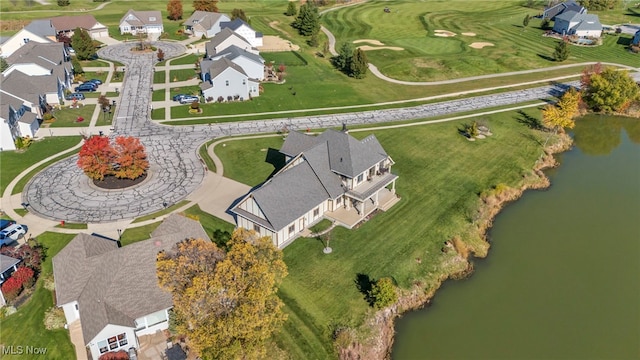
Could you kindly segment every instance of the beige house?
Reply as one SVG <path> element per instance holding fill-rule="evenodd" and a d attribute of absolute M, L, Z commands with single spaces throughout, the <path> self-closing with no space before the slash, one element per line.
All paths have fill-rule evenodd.
<path fill-rule="evenodd" d="M 185 32 L 199 38 L 203 36 L 210 38 L 214 36 L 222 30 L 220 26 L 221 22 L 227 22 L 231 20 L 227 15 L 219 13 L 202 11 L 197 10 L 184 22 Z"/>
<path fill-rule="evenodd" d="M 143 34 L 147 34 L 152 37 L 158 37 L 163 32 L 164 32 L 162 15 L 160 11 L 135 11 L 131 9 L 121 18 L 119 28 L 121 34 L 129 34 L 136 35 L 141 33 Z"/>
<path fill-rule="evenodd" d="M 336 131 L 330 129 L 317 136 L 309 135 L 294 131 L 290 132 L 280 151 L 284 155 L 287 162 L 274 176 L 242 198 L 230 211 L 236 216 L 237 227 L 253 230 L 263 236 L 270 236 L 276 246 L 283 247 L 307 232 L 309 227 L 325 218 L 345 227 L 350 228 L 365 220 L 367 216 L 377 210 L 385 211 L 399 200 L 395 192 L 395 182 L 398 176 L 391 173 L 392 159 L 384 150 L 373 134 L 359 141 L 345 131 Z"/>
<path fill-rule="evenodd" d="M 52 25 L 58 34 L 62 33 L 69 37 L 73 35 L 74 29 L 79 28 L 83 29 L 88 32 L 92 39 L 97 40 L 101 38 L 109 36 L 107 27 L 96 20 L 95 16 L 88 14 L 83 15 L 73 16 L 64 16 L 54 17 L 50 19 Z"/>

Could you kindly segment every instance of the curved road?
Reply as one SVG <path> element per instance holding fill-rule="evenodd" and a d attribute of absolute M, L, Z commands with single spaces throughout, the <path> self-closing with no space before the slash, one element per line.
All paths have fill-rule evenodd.
<path fill-rule="evenodd" d="M 285 128 L 290 130 L 299 129 L 337 127 L 342 125 L 371 124 L 418 119 L 467 111 L 522 103 L 559 95 L 568 86 L 576 83 L 560 84 L 410 107 L 330 115 L 325 115 L 192 126 L 163 126 L 150 121 L 149 113 L 154 57 L 154 53 L 134 55 L 130 50 L 135 44 L 122 44 L 106 47 L 99 52 L 101 57 L 126 64 L 126 75 L 114 120 L 114 136 L 127 135 L 139 137 L 146 148 L 151 166 L 150 176 L 140 185 L 132 189 L 107 191 L 94 187 L 76 165 L 77 156 L 59 162 L 47 168 L 32 179 L 22 193 L 23 201 L 30 204 L 32 212 L 45 218 L 82 223 L 100 223 L 134 218 L 157 211 L 181 201 L 200 186 L 206 174 L 205 168 L 197 156 L 197 150 L 202 143 L 213 138 L 223 136 L 275 132 Z M 177 43 L 162 42 L 154 44 L 165 52 L 167 58 L 184 52 L 184 47 Z"/>

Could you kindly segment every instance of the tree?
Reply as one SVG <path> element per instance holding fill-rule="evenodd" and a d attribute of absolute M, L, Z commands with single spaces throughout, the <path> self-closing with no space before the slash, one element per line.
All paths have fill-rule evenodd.
<path fill-rule="evenodd" d="M 567 42 L 563 40 L 562 40 L 557 43 L 553 56 L 554 60 L 560 62 L 567 60 L 569 56 L 569 50 Z"/>
<path fill-rule="evenodd" d="M 358 47 L 354 52 L 351 60 L 349 66 L 349 76 L 359 79 L 364 78 L 366 75 L 368 67 L 368 61 L 365 52 Z"/>
<path fill-rule="evenodd" d="M 112 170 L 112 160 L 114 156 L 114 151 L 109 142 L 108 138 L 104 136 L 93 136 L 85 141 L 79 153 L 79 157 L 77 164 L 89 178 L 96 180 L 102 180 L 105 176 L 110 174 Z"/>
<path fill-rule="evenodd" d="M 82 66 L 77 58 L 78 57 L 72 57 L 71 63 L 72 65 L 73 71 L 75 75 L 82 74 L 84 74 L 84 70 L 83 70 Z"/>
<path fill-rule="evenodd" d="M 194 10 L 206 11 L 211 12 L 218 12 L 217 4 L 218 0 L 194 0 L 193 3 Z"/>
<path fill-rule="evenodd" d="M 314 32 L 316 33 L 311 34 L 310 39 L 309 37 L 308 44 L 309 46 L 314 48 L 318 46 L 319 44 L 318 32 Z"/>
<path fill-rule="evenodd" d="M 524 17 L 523 22 L 523 27 L 526 28 L 529 24 L 530 20 L 530 16 L 528 14 Z"/>
<path fill-rule="evenodd" d="M 234 8 L 231 13 L 231 20 L 240 19 L 245 22 L 248 22 L 248 20 L 245 14 L 243 9 L 240 9 Z"/>
<path fill-rule="evenodd" d="M 580 0 L 579 3 L 590 11 L 595 10 L 610 10 L 614 8 L 619 5 L 619 0 Z"/>
<path fill-rule="evenodd" d="M 298 30 L 301 35 L 305 36 L 309 36 L 316 33 L 320 30 L 319 14 L 318 9 L 312 2 L 308 1 L 303 5 L 301 6 L 297 17 L 292 26 Z"/>
<path fill-rule="evenodd" d="M 353 55 L 354 51 L 352 44 L 348 42 L 343 43 L 338 52 L 339 54 L 332 59 L 335 67 L 341 71 L 348 73 L 350 68 Z"/>
<path fill-rule="evenodd" d="M 158 61 L 164 61 L 165 55 L 162 49 L 158 47 L 157 56 Z"/>
<path fill-rule="evenodd" d="M 177 331 L 188 336 L 193 348 L 200 357 L 215 359 L 250 359 L 264 357 L 265 343 L 281 326 L 286 318 L 282 310 L 283 303 L 276 295 L 277 288 L 288 272 L 281 253 L 272 243 L 270 237 L 258 238 L 254 233 L 239 228 L 233 234 L 226 254 L 212 242 L 199 239 L 180 242 L 170 251 L 162 252 L 158 255 L 157 272 L 160 286 L 170 291 L 173 297 Z"/>
<path fill-rule="evenodd" d="M 547 127 L 556 130 L 556 131 L 561 128 L 572 128 L 575 126 L 574 117 L 578 114 L 578 110 L 581 99 L 581 95 L 575 88 L 571 87 L 566 91 L 555 105 L 550 104 L 545 106 L 542 111 L 543 117 L 543 124 Z"/>
<path fill-rule="evenodd" d="M 57 2 L 58 6 L 62 7 L 69 6 L 70 4 L 70 0 L 57 0 Z"/>
<path fill-rule="evenodd" d="M 97 101 L 100 106 L 101 109 L 105 109 L 106 108 L 110 105 L 110 100 L 105 96 L 107 95 L 100 95 Z"/>
<path fill-rule="evenodd" d="M 608 113 L 624 111 L 632 102 L 638 99 L 640 95 L 640 91 L 638 86 L 628 72 L 624 71 L 618 71 L 607 66 L 601 73 L 595 73 L 590 76 L 589 85 L 584 89 L 586 104 L 593 110 Z"/>
<path fill-rule="evenodd" d="M 602 64 L 599 62 L 595 64 L 588 66 L 584 68 L 582 73 L 580 82 L 581 84 L 581 89 L 583 90 L 588 88 L 590 84 L 591 80 L 591 76 L 594 74 L 599 74 L 601 73 L 603 69 Z"/>
<path fill-rule="evenodd" d="M 398 298 L 393 282 L 391 278 L 386 277 L 377 280 L 373 285 L 370 292 L 370 295 L 373 306 L 377 309 L 381 309 L 386 307 L 396 302 Z"/>
<path fill-rule="evenodd" d="M 182 1 L 180 0 L 171 0 L 167 3 L 167 7 L 168 17 L 171 20 L 177 20 L 182 19 L 183 14 L 183 10 Z"/>
<path fill-rule="evenodd" d="M 4 72 L 9 66 L 9 65 L 4 57 L 0 57 L 0 72 Z"/>
<path fill-rule="evenodd" d="M 116 165 L 113 174 L 118 178 L 135 179 L 143 175 L 149 167 L 149 163 L 147 157 L 144 147 L 138 138 L 132 137 L 118 136 L 115 140 L 114 150 L 115 154 L 113 161 Z"/>
<path fill-rule="evenodd" d="M 91 58 L 91 56 L 95 54 L 95 47 L 91 38 L 89 34 L 86 30 L 80 28 L 76 28 L 71 38 L 72 47 L 75 50 L 76 56 L 79 60 L 87 60 Z"/>
<path fill-rule="evenodd" d="M 288 2 L 288 6 L 286 11 L 285 14 L 287 16 L 296 16 L 297 14 L 297 9 L 294 2 L 293 1 L 289 1 L 291 2 Z"/>
<path fill-rule="evenodd" d="M 545 17 L 541 23 L 540 29 L 546 30 L 550 29 L 551 25 L 550 19 L 546 18 Z"/>
<path fill-rule="evenodd" d="M 71 38 L 69 37 L 64 33 L 61 32 L 57 34 L 56 37 L 57 42 L 61 42 L 65 44 L 65 47 L 71 47 Z"/>

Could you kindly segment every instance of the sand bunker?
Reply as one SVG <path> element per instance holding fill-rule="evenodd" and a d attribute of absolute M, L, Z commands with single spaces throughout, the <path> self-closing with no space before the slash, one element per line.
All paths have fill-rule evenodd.
<path fill-rule="evenodd" d="M 434 34 L 435 36 L 444 37 L 451 37 L 456 36 L 456 33 L 450 31 L 444 30 L 434 30 Z"/>
<path fill-rule="evenodd" d="M 385 44 L 379 41 L 380 40 L 368 39 L 361 39 L 359 40 L 354 40 L 353 43 L 369 43 L 373 45 L 382 46 Z"/>
<path fill-rule="evenodd" d="M 481 49 L 488 46 L 494 46 L 494 44 L 493 43 L 485 42 L 475 42 L 469 45 L 469 46 L 475 49 Z"/>
<path fill-rule="evenodd" d="M 472 32 L 462 32 L 461 34 L 465 36 L 476 36 L 476 33 Z"/>
<path fill-rule="evenodd" d="M 384 46 L 380 46 L 374 47 L 367 45 L 363 45 L 365 46 L 359 46 L 358 48 L 364 51 L 379 50 L 385 49 L 389 50 L 400 51 L 405 49 L 400 47 Z"/>
<path fill-rule="evenodd" d="M 267 35 L 263 35 L 263 46 L 257 48 L 261 51 L 266 52 L 290 51 L 292 50 L 296 51 L 301 48 L 297 45 L 293 44 L 289 41 L 277 36 Z"/>

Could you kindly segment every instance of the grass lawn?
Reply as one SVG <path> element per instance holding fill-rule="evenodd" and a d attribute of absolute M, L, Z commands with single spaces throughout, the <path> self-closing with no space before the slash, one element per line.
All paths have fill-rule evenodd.
<path fill-rule="evenodd" d="M 107 71 L 101 71 L 99 72 L 86 72 L 84 73 L 84 77 L 86 80 L 97 79 L 101 80 L 104 83 L 106 80 L 108 73 Z"/>
<path fill-rule="evenodd" d="M 124 72 L 122 71 L 114 71 L 113 75 L 112 76 L 111 82 L 122 82 L 124 78 Z"/>
<path fill-rule="evenodd" d="M 161 223 L 160 221 L 143 226 L 131 228 L 129 228 L 122 232 L 121 241 L 122 246 L 123 246 L 144 240 L 149 239 L 151 234 Z"/>
<path fill-rule="evenodd" d="M 87 229 L 88 227 L 88 225 L 84 223 L 71 223 L 65 222 L 65 225 L 63 226 L 60 224 L 59 224 L 54 227 L 58 228 L 77 229 Z"/>
<path fill-rule="evenodd" d="M 50 124 L 50 128 L 59 127 L 84 127 L 89 126 L 92 117 L 96 106 L 97 105 L 92 104 L 88 105 L 85 105 L 79 108 L 64 108 L 60 110 L 55 110 L 54 115 L 56 120 Z M 80 117 L 85 118 L 81 123 L 76 120 Z"/>
<path fill-rule="evenodd" d="M 209 237 L 213 239 L 213 231 L 218 230 L 226 231 L 230 233 L 234 230 L 235 226 L 212 215 L 206 212 L 202 211 L 198 205 L 196 204 L 185 211 L 184 214 L 192 217 L 196 217 L 203 227 Z"/>
<path fill-rule="evenodd" d="M 184 81 L 192 79 L 197 77 L 198 76 L 195 71 L 194 69 L 179 69 L 177 70 L 170 70 L 170 80 L 171 82 L 180 81 Z"/>
<path fill-rule="evenodd" d="M 215 164 L 213 160 L 209 155 L 207 149 L 215 140 L 210 140 L 200 147 L 198 151 L 200 157 L 202 158 L 206 165 L 209 171 L 214 172 L 216 172 L 216 168 Z"/>
<path fill-rule="evenodd" d="M 0 193 L 3 193 L 9 183 L 18 175 L 23 171 L 32 165 L 48 157 L 70 148 L 76 145 L 81 141 L 81 137 L 77 136 L 69 137 L 49 137 L 32 143 L 29 148 L 24 151 L 4 151 L 0 152 Z"/>
<path fill-rule="evenodd" d="M 289 273 L 278 293 L 285 302 L 289 320 L 276 340 L 293 358 L 336 358 L 331 341 L 331 330 L 338 326 L 359 327 L 370 309 L 353 282 L 360 273 L 375 279 L 389 275 L 403 288 L 407 288 L 419 279 L 425 288 L 433 284 L 449 258 L 440 251 L 443 242 L 458 234 L 472 247 L 479 246 L 479 239 L 471 234 L 470 217 L 479 204 L 478 193 L 499 184 L 517 185 L 524 174 L 528 174 L 541 151 L 541 144 L 549 134 L 532 130 L 521 123 L 522 116 L 515 111 L 483 116 L 479 120 L 488 124 L 494 135 L 484 140 L 468 143 L 457 130 L 472 119 L 431 125 L 352 133 L 358 139 L 374 133 L 395 162 L 393 172 L 400 176 L 395 187 L 402 200 L 387 212 L 378 215 L 358 229 L 349 230 L 339 227 L 332 231 L 332 254 L 328 256 L 322 254 L 323 245 L 315 239 L 299 239 L 283 250 Z M 230 141 L 225 148 L 216 147 L 225 164 L 225 176 L 254 185 L 265 179 L 274 167 L 264 163 L 265 156 L 261 149 L 272 147 L 279 148 L 275 138 L 258 138 L 236 142 Z M 534 108 L 523 111 L 531 116 L 540 117 L 539 109 Z"/>
<path fill-rule="evenodd" d="M 171 61 L 170 65 L 181 65 L 194 64 L 198 61 L 202 59 L 203 56 L 199 56 L 194 54 L 188 54 L 188 55 L 177 58 Z"/>
<path fill-rule="evenodd" d="M 164 101 L 165 99 L 165 89 L 160 89 L 162 90 L 154 90 L 152 94 L 152 101 Z"/>
<path fill-rule="evenodd" d="M 187 200 L 183 200 L 178 203 L 166 208 L 166 209 L 159 211 L 155 213 L 151 214 L 138 218 L 137 218 L 131 223 L 136 223 L 154 219 L 165 214 L 167 214 L 183 206 L 190 202 Z"/>
<path fill-rule="evenodd" d="M 277 164 L 281 167 L 283 159 L 276 150 L 281 148 L 284 141 L 281 135 L 272 137 L 261 138 L 250 140 L 241 140 L 233 141 L 232 138 L 225 142 L 216 146 L 214 150 L 216 155 L 220 158 L 224 166 L 224 176 L 238 181 L 251 186 L 257 185 L 265 181 L 268 176 L 277 168 L 272 164 Z"/>
<path fill-rule="evenodd" d="M 109 65 L 107 62 L 99 60 L 83 60 L 79 62 L 83 68 L 88 67 L 103 67 L 108 68 L 104 70 L 107 71 L 109 67 Z"/>
<path fill-rule="evenodd" d="M 165 78 L 165 71 L 163 70 L 161 71 L 155 71 L 153 77 L 153 83 L 156 84 L 164 84 L 166 79 Z"/>
<path fill-rule="evenodd" d="M 68 331 L 64 329 L 46 330 L 43 323 L 45 311 L 54 305 L 53 292 L 44 288 L 41 278 L 52 274 L 52 258 L 76 235 L 47 232 L 38 236 L 37 240 L 45 247 L 46 256 L 42 264 L 42 272 L 37 282 L 35 291 L 30 300 L 25 304 L 14 314 L 0 321 L 0 337 L 6 350 L 11 345 L 15 349 L 19 346 L 29 346 L 46 348 L 46 356 L 29 354 L 15 355 L 3 353 L 3 359 L 75 359 L 75 353 L 74 348 L 70 340 Z"/>

